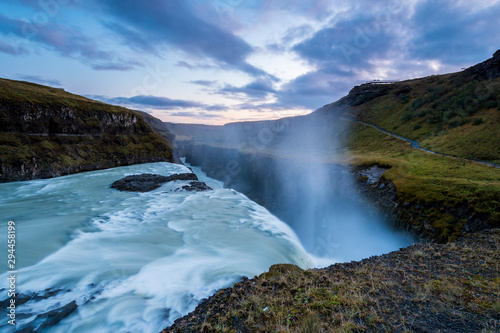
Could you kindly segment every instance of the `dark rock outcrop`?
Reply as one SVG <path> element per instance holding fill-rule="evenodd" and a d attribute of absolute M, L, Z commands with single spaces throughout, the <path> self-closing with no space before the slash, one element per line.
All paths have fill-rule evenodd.
<path fill-rule="evenodd" d="M 181 188 L 187 191 L 201 191 L 212 190 L 203 182 L 199 182 L 197 176 L 193 173 L 184 173 L 182 174 L 175 174 L 168 176 L 164 176 L 156 174 L 149 174 L 131 175 L 114 182 L 110 187 L 120 191 L 143 192 L 149 192 L 159 187 L 164 183 L 178 180 L 179 181 L 193 181 Z"/>
<path fill-rule="evenodd" d="M 355 86 L 349 93 L 347 96 L 339 100 L 339 104 L 350 106 L 357 106 L 368 102 L 378 97 L 385 95 L 393 89 L 393 85 L 389 84 L 371 84 L 363 84 L 359 86 Z"/>
<path fill-rule="evenodd" d="M 467 69 L 462 72 L 466 75 L 473 75 L 475 80 L 476 79 L 480 81 L 494 79 L 500 77 L 500 50 L 498 50 L 494 53 L 493 57 L 481 63 L 471 67 Z"/>

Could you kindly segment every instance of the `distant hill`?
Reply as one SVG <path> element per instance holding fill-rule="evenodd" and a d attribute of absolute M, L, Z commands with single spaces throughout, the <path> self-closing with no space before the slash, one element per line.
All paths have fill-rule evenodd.
<path fill-rule="evenodd" d="M 110 105 L 69 93 L 63 90 L 27 82 L 0 79 L 0 182 L 47 178 L 79 172 L 132 164 L 161 161 L 176 162 L 171 143 L 154 131 L 141 116 L 125 108 Z"/>

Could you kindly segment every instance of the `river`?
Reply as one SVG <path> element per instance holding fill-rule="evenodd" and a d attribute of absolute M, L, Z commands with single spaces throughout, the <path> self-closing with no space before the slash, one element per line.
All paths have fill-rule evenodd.
<path fill-rule="evenodd" d="M 242 194 L 230 189 L 223 189 L 220 183 L 198 172 L 199 177 L 215 190 L 204 192 L 175 191 L 184 183 L 168 183 L 149 193 L 120 192 L 110 188 L 110 184 L 127 175 L 142 173 L 155 173 L 167 175 L 189 171 L 185 166 L 167 163 L 151 163 L 82 173 L 50 179 L 0 184 L 0 226 L 3 235 L 7 235 L 8 221 L 15 222 L 16 291 L 19 305 L 15 309 L 17 330 L 52 332 L 158 332 L 195 308 L 199 302 L 221 288 L 230 286 L 244 276 L 252 277 L 265 271 L 274 263 L 293 263 L 305 268 L 321 265 L 305 251 L 291 228 Z M 5 254 L 1 264 L 1 281 L 0 300 L 8 300 L 7 236 L 0 238 L 0 248 Z M 78 306 L 54 326 L 50 322 L 51 314 L 69 310 L 72 303 Z M 0 332 L 13 332 L 13 327 L 7 323 L 9 317 L 4 315 L 0 320 Z"/>

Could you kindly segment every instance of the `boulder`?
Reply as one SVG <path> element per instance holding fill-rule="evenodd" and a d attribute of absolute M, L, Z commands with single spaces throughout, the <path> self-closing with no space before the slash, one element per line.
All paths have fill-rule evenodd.
<path fill-rule="evenodd" d="M 169 176 L 165 176 L 156 174 L 144 174 L 127 176 L 113 183 L 110 187 L 120 191 L 143 192 L 149 192 L 159 187 L 164 183 L 177 180 L 184 181 L 194 181 L 182 188 L 189 191 L 201 191 L 212 190 L 204 182 L 198 182 L 197 176 L 193 173 L 184 173 L 182 174 L 174 174 Z"/>

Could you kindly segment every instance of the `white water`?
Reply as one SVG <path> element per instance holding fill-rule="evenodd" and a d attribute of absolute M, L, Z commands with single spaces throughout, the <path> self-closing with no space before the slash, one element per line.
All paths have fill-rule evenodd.
<path fill-rule="evenodd" d="M 30 301 L 16 308 L 17 329 L 36 327 L 43 322 L 35 316 L 61 307 L 75 300 L 79 306 L 73 313 L 45 332 L 158 332 L 179 317 L 192 311 L 200 300 L 209 296 L 218 289 L 229 286 L 244 276 L 252 277 L 265 271 L 274 263 L 293 263 L 305 268 L 314 265 L 291 229 L 263 208 L 241 194 L 229 189 L 222 189 L 220 183 L 203 178 L 215 190 L 197 193 L 175 192 L 183 183 L 169 183 L 149 193 L 120 192 L 108 187 L 111 183 L 127 175 L 142 173 L 157 173 L 165 175 L 188 172 L 187 167 L 166 163 L 152 163 L 83 173 L 52 179 L 0 184 L 0 230 L 2 235 L 7 235 L 7 223 L 10 219 L 16 223 L 16 248 L 17 292 L 25 295 L 33 293 L 42 295 L 49 291 L 62 290 L 49 298 Z M 1 237 L 0 249 L 5 254 L 1 264 L 0 300 L 7 300 L 7 269 L 7 237 Z M 7 322 L 8 317 L 0 318 L 0 332 L 11 332 L 12 328 Z"/>

